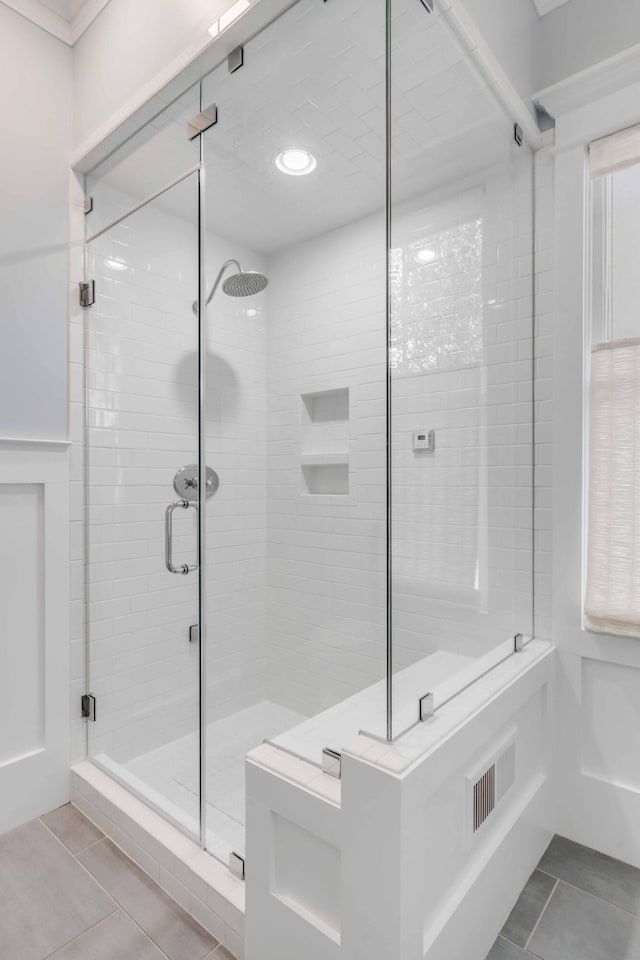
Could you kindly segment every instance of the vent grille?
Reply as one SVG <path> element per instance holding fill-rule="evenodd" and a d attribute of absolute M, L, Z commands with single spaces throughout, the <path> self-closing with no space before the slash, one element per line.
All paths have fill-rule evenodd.
<path fill-rule="evenodd" d="M 496 802 L 496 767 L 494 763 L 474 785 L 473 822 L 473 829 L 475 833 L 495 808 Z"/>
<path fill-rule="evenodd" d="M 515 781 L 516 771 L 516 745 L 514 740 L 484 771 L 480 776 L 474 779 L 472 794 L 472 835 L 476 834 L 508 792 Z"/>

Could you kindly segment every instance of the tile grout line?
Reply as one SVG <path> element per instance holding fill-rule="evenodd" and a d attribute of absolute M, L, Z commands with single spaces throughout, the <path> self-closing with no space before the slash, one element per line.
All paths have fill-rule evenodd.
<path fill-rule="evenodd" d="M 556 884 L 561 883 L 570 888 L 610 906 L 640 921 L 640 911 L 636 913 L 612 901 L 591 892 L 563 878 L 556 878 L 549 874 L 546 875 L 556 880 Z"/>
<path fill-rule="evenodd" d="M 66 846 L 39 817 L 39 820 L 45 828 L 63 848 L 76 862 L 88 876 L 92 878 L 93 880 L 114 904 L 116 909 L 106 916 L 112 916 L 118 909 L 126 916 L 128 917 L 135 926 L 143 935 L 147 941 L 153 945 L 166 960 L 171 960 L 165 952 L 161 948 L 147 933 L 140 925 L 116 899 L 109 892 L 85 866 Z M 88 931 L 84 931 L 82 933 L 72 939 L 69 943 L 73 942 Z M 105 835 L 99 842 L 103 842 L 103 840 L 110 840 Z M 120 851 L 133 863 L 133 862 L 124 851 Z M 94 928 L 97 924 L 94 924 L 89 930 Z M 53 956 L 56 952 L 54 950 L 54 954 L 50 954 L 49 957 Z M 96 843 L 88 845 L 93 847 Z M 88 849 L 87 847 L 82 849 Z M 214 935 L 210 934 L 208 935 L 212 936 Z M 216 940 L 215 936 L 213 939 Z M 47 958 L 43 959 L 47 960 Z"/>
<path fill-rule="evenodd" d="M 560 881 L 556 877 L 554 885 L 534 926 L 525 944 L 524 948 L 525 952 L 528 952 L 528 948 L 549 905 L 558 887 Z"/>

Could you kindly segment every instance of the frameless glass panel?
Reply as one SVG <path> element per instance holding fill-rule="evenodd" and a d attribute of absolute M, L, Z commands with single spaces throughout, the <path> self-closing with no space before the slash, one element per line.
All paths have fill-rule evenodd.
<path fill-rule="evenodd" d="M 96 304 L 86 311 L 86 540 L 87 622 L 90 689 L 97 701 L 96 722 L 89 724 L 89 754 L 92 759 L 188 832 L 199 837 L 199 643 L 192 626 L 198 624 L 198 514 L 188 482 L 176 491 L 173 481 L 179 469 L 198 464 L 198 321 L 193 306 L 198 297 L 198 177 L 194 175 L 87 244 L 87 276 L 96 283 Z M 115 183 L 103 182 L 101 196 L 108 194 L 115 207 L 126 206 L 136 189 L 120 179 Z"/>
<path fill-rule="evenodd" d="M 87 236 L 91 237 L 138 204 L 164 188 L 199 162 L 199 138 L 189 140 L 186 123 L 200 112 L 200 85 L 198 84 L 169 104 L 152 120 L 145 125 L 95 167 L 86 177 L 86 196 L 92 198 L 93 206 L 87 217 Z M 114 259 L 118 258 L 118 242 L 113 238 Z"/>
<path fill-rule="evenodd" d="M 207 275 L 210 288 L 226 260 L 236 258 L 223 275 L 256 270 L 269 281 L 265 291 L 242 298 L 247 289 L 218 287 L 207 314 L 207 435 L 210 463 L 220 472 L 221 490 L 208 515 L 208 824 L 211 848 L 244 847 L 243 755 L 266 738 L 320 765 L 323 747 L 339 749 L 384 710 L 385 640 L 385 137 L 385 4 L 380 0 L 342 0 L 337 5 L 301 0 L 245 47 L 243 68 L 229 75 L 226 64 L 203 82 L 203 104 L 218 104 L 218 123 L 204 136 L 207 189 Z"/>
<path fill-rule="evenodd" d="M 420 698 L 432 692 L 436 707 L 513 651 L 515 634 L 532 635 L 532 438 L 532 156 L 528 147 L 515 144 L 513 125 L 455 33 L 448 14 L 430 12 L 417 0 L 393 0 L 391 7 L 391 177 L 390 324 L 392 487 L 393 732 L 397 736 L 418 720 Z"/>

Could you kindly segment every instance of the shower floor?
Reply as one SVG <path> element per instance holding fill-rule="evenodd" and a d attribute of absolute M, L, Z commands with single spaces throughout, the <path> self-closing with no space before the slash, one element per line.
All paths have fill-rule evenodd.
<path fill-rule="evenodd" d="M 269 701 L 262 701 L 209 725 L 207 729 L 207 845 L 210 852 L 226 861 L 231 850 L 241 853 L 245 851 L 245 783 L 244 762 L 246 753 L 267 739 L 271 739 L 307 719 L 300 714 Z M 102 766 L 184 827 L 196 834 L 199 819 L 198 772 L 198 734 L 195 732 L 135 758 L 120 766 L 104 756 L 94 758 Z"/>

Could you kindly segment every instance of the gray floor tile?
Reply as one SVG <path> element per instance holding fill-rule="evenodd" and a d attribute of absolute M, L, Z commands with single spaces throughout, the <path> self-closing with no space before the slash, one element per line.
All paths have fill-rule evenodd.
<path fill-rule="evenodd" d="M 640 920 L 627 912 L 560 881 L 529 944 L 528 951 L 543 960 L 640 960 Z"/>
<path fill-rule="evenodd" d="M 201 960 L 217 945 L 217 941 L 210 935 L 117 848 L 106 838 L 81 852 L 77 857 L 94 876 L 171 960 Z"/>
<path fill-rule="evenodd" d="M 39 821 L 33 821 L 0 837 L 0 957 L 15 960 L 41 960 L 106 917 L 116 909 L 113 902 L 85 872 L 72 856 Z"/>
<path fill-rule="evenodd" d="M 555 879 L 539 871 L 535 871 L 522 892 L 501 933 L 503 937 L 522 947 L 526 946 L 527 941 L 540 917 L 556 883 Z"/>
<path fill-rule="evenodd" d="M 47 826 L 65 845 L 74 855 L 91 844 L 103 838 L 104 834 L 76 809 L 70 804 L 66 804 L 41 818 Z"/>
<path fill-rule="evenodd" d="M 224 946 L 220 945 L 205 959 L 208 960 L 237 960 Z"/>
<path fill-rule="evenodd" d="M 499 936 L 487 957 L 486 960 L 527 960 L 528 954 L 515 945 Z"/>
<path fill-rule="evenodd" d="M 53 954 L 49 960 L 113 960 L 163 960 L 163 954 L 157 949 L 122 911 L 118 910 L 85 933 Z"/>
<path fill-rule="evenodd" d="M 539 864 L 539 868 L 545 872 L 635 914 L 640 916 L 640 870 L 622 862 L 561 837 L 555 836 Z"/>

